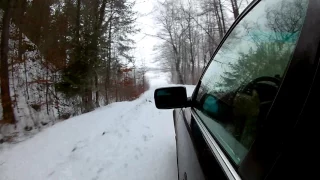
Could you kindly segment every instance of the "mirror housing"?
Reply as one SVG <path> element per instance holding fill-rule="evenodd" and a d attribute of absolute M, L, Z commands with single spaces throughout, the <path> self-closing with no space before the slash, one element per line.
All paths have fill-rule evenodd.
<path fill-rule="evenodd" d="M 187 96 L 186 88 L 182 86 L 178 87 L 168 87 L 156 89 L 154 93 L 155 104 L 158 109 L 170 109 L 177 108 L 190 107 L 191 103 L 189 102 L 191 101 Z"/>

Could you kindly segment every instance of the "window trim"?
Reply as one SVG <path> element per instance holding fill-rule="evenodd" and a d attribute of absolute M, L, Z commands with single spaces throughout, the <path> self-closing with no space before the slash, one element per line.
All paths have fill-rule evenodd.
<path fill-rule="evenodd" d="M 214 135 L 213 134 L 209 129 L 202 119 L 201 115 L 196 111 L 200 111 L 199 109 L 195 108 L 193 108 L 193 109 L 195 116 L 197 116 L 199 120 L 204 126 L 209 134 L 207 135 L 211 135 L 208 137 L 212 137 L 216 143 L 219 148 L 221 149 L 222 153 L 224 153 L 224 155 L 233 167 L 236 169 L 240 167 L 242 160 L 241 160 L 239 164 L 236 164 L 236 163 L 232 158 L 231 156 L 223 146 L 221 142 L 219 140 L 219 138 L 218 138 Z M 248 153 L 250 150 L 251 149 L 248 149 Z M 209 118 L 211 119 L 212 118 L 208 117 Z M 201 111 L 200 113 L 202 113 Z M 205 115 L 204 113 L 203 115 Z"/>
<path fill-rule="evenodd" d="M 220 163 L 219 164 L 228 178 L 229 179 L 237 180 L 241 180 L 241 178 L 234 167 L 231 163 L 229 159 L 225 154 L 218 144 L 214 138 L 210 133 L 195 111 L 194 108 L 191 108 L 191 113 L 194 118 L 195 121 L 199 127 L 203 136 L 216 160 Z"/>

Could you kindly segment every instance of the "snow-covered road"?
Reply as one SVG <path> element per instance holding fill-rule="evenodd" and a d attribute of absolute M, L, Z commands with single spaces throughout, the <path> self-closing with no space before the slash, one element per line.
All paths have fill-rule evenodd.
<path fill-rule="evenodd" d="M 100 179 L 107 180 L 177 180 L 176 151 L 174 129 L 172 117 L 172 110 L 159 110 L 154 107 L 153 90 L 148 91 L 135 101 L 115 103 L 86 114 L 64 121 L 42 131 L 32 138 L 6 149 L 0 150 L 0 180 L 19 180 L 68 179 L 85 180 L 96 180 Z"/>

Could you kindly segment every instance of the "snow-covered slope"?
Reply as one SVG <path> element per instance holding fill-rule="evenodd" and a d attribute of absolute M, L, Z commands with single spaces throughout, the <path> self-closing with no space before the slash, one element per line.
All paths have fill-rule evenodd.
<path fill-rule="evenodd" d="M 19 56 L 19 47 L 20 47 L 17 33 L 19 30 L 12 23 L 10 28 L 9 51 L 9 71 L 10 93 L 13 104 L 16 124 L 7 124 L 0 126 L 0 142 L 3 136 L 5 140 L 12 142 L 16 142 L 36 133 L 46 126 L 52 125 L 61 118 L 61 115 L 69 114 L 72 115 L 72 109 L 77 109 L 69 107 L 73 103 L 63 98 L 61 94 L 56 92 L 53 85 L 54 79 L 57 82 L 59 78 L 59 72 L 52 72 L 53 68 L 51 64 L 47 64 L 47 62 L 43 57 L 35 44 L 30 41 L 23 33 L 22 38 L 22 46 L 26 48 L 23 52 L 21 58 Z M 3 114 L 2 110 L 1 101 L 0 102 L 0 122 L 2 119 Z"/>
<path fill-rule="evenodd" d="M 37 134 L 32 138 L 12 146 L 0 148 L 0 179 L 17 180 L 70 179 L 85 180 L 89 179 L 126 180 L 150 180 L 154 179 L 173 180 L 177 179 L 176 152 L 172 114 L 172 110 L 159 110 L 155 108 L 153 97 L 153 90 L 149 90 L 142 95 L 139 99 L 131 102 L 125 102 L 115 103 L 86 114 L 72 118 L 48 128 Z M 193 90 L 193 86 L 187 86 L 189 93 Z"/>

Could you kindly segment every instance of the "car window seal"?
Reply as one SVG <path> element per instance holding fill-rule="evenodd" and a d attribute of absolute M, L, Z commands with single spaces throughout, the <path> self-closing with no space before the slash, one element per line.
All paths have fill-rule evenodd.
<path fill-rule="evenodd" d="M 227 157 L 223 152 L 216 141 L 211 135 L 210 133 L 200 119 L 193 108 L 192 107 L 191 112 L 192 114 L 201 131 L 202 134 L 208 145 L 217 161 L 218 161 L 224 172 L 229 179 L 240 180 L 241 180 L 241 178 L 231 163 Z"/>

